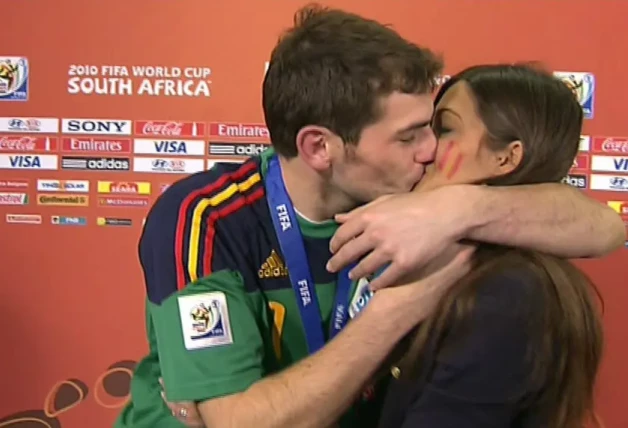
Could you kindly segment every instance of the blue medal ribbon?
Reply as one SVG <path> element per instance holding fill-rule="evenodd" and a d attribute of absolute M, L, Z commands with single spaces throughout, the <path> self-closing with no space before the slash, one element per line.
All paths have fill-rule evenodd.
<path fill-rule="evenodd" d="M 298 224 L 296 212 L 285 187 L 281 173 L 281 167 L 275 155 L 269 161 L 266 177 L 266 184 L 267 200 L 271 214 L 273 224 L 288 271 L 290 280 L 295 294 L 305 332 L 309 353 L 313 354 L 324 346 L 326 341 L 314 282 L 310 269 L 302 235 Z M 353 266 L 349 266 L 338 274 L 335 299 L 329 335 L 330 340 L 338 334 L 346 324 L 348 320 L 349 295 L 352 284 L 348 274 Z"/>

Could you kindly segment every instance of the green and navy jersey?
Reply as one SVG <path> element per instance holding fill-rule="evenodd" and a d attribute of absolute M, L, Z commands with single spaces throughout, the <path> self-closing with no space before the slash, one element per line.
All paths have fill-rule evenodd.
<path fill-rule="evenodd" d="M 117 420 L 115 427 L 181 427 L 161 398 L 158 380 L 162 376 L 169 401 L 202 401 L 244 391 L 256 382 L 307 357 L 308 349 L 297 301 L 273 225 L 265 194 L 264 175 L 273 150 L 268 150 L 259 157 L 252 158 L 243 164 L 219 164 L 210 170 L 191 175 L 169 187 L 154 204 L 147 218 L 139 245 L 139 254 L 146 286 L 146 326 L 150 352 L 137 366 L 131 383 L 131 399 Z M 324 269 L 330 255 L 329 242 L 338 225 L 332 221 L 315 223 L 298 218 L 318 299 L 324 331 L 328 333 L 336 289 L 336 276 Z M 382 393 L 371 388 L 341 421 L 341 427 L 368 427 L 377 424 Z M 355 308 L 361 304 L 360 288 L 353 284 L 350 302 Z"/>

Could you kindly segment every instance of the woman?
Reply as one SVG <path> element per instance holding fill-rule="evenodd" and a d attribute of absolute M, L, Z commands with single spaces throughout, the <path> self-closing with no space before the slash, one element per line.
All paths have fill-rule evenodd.
<path fill-rule="evenodd" d="M 542 254 L 481 244 L 476 252 L 475 268 L 472 273 L 446 295 L 436 313 L 408 336 L 393 357 L 392 380 L 379 425 L 383 428 L 580 428 L 593 417 L 592 395 L 602 351 L 602 326 L 594 300 L 594 287 L 581 272 L 566 261 Z M 567 173 L 577 153 L 582 122 L 582 110 L 573 94 L 565 85 L 548 74 L 526 66 L 493 65 L 472 67 L 454 76 L 444 84 L 437 96 L 433 127 L 440 141 L 435 162 L 429 168 L 416 191 L 427 191 L 439 186 L 460 183 L 483 183 L 489 185 L 510 185 L 560 181 Z M 186 426 L 203 426 L 191 403 L 168 403 L 174 414 L 180 408 L 186 409 Z"/>
<path fill-rule="evenodd" d="M 408 336 L 398 351 L 401 356 L 391 370 L 393 376 L 380 421 L 380 427 L 473 428 L 579 428 L 596 420 L 593 409 L 593 389 L 602 353 L 602 326 L 595 300 L 596 290 L 585 275 L 567 261 L 532 251 L 479 244 L 472 272 L 445 296 L 436 312 Z M 560 181 L 568 172 L 577 153 L 583 113 L 574 95 L 564 84 L 545 72 L 523 65 L 489 65 L 469 68 L 454 76 L 442 86 L 437 96 L 433 127 L 439 141 L 436 158 L 416 191 L 427 191 L 439 186 L 458 183 L 481 183 L 500 186 Z"/>

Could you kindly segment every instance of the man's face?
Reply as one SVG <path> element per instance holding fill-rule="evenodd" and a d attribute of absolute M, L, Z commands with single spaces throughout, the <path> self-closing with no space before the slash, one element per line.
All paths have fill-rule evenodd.
<path fill-rule="evenodd" d="M 408 192 L 419 182 L 424 173 L 426 164 L 433 162 L 436 146 L 436 138 L 430 126 L 433 109 L 433 100 L 430 94 L 415 95 L 395 92 L 381 99 L 381 108 L 382 114 L 380 120 L 364 128 L 358 145 L 344 145 L 341 140 L 337 142 L 334 156 L 333 181 L 338 188 L 345 193 L 358 204 L 369 202 L 385 194 Z"/>

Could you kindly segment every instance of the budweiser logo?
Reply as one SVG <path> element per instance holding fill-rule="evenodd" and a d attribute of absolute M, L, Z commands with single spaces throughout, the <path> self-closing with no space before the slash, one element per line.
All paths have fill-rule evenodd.
<path fill-rule="evenodd" d="M 36 139 L 31 137 L 17 137 L 13 138 L 9 137 L 0 137 L 0 150 L 30 151 L 36 150 L 37 146 L 36 143 Z"/>
<path fill-rule="evenodd" d="M 182 134 L 182 130 L 183 124 L 176 122 L 166 122 L 160 123 L 148 122 L 143 125 L 142 132 L 144 134 L 162 135 L 171 136 L 179 136 Z"/>

